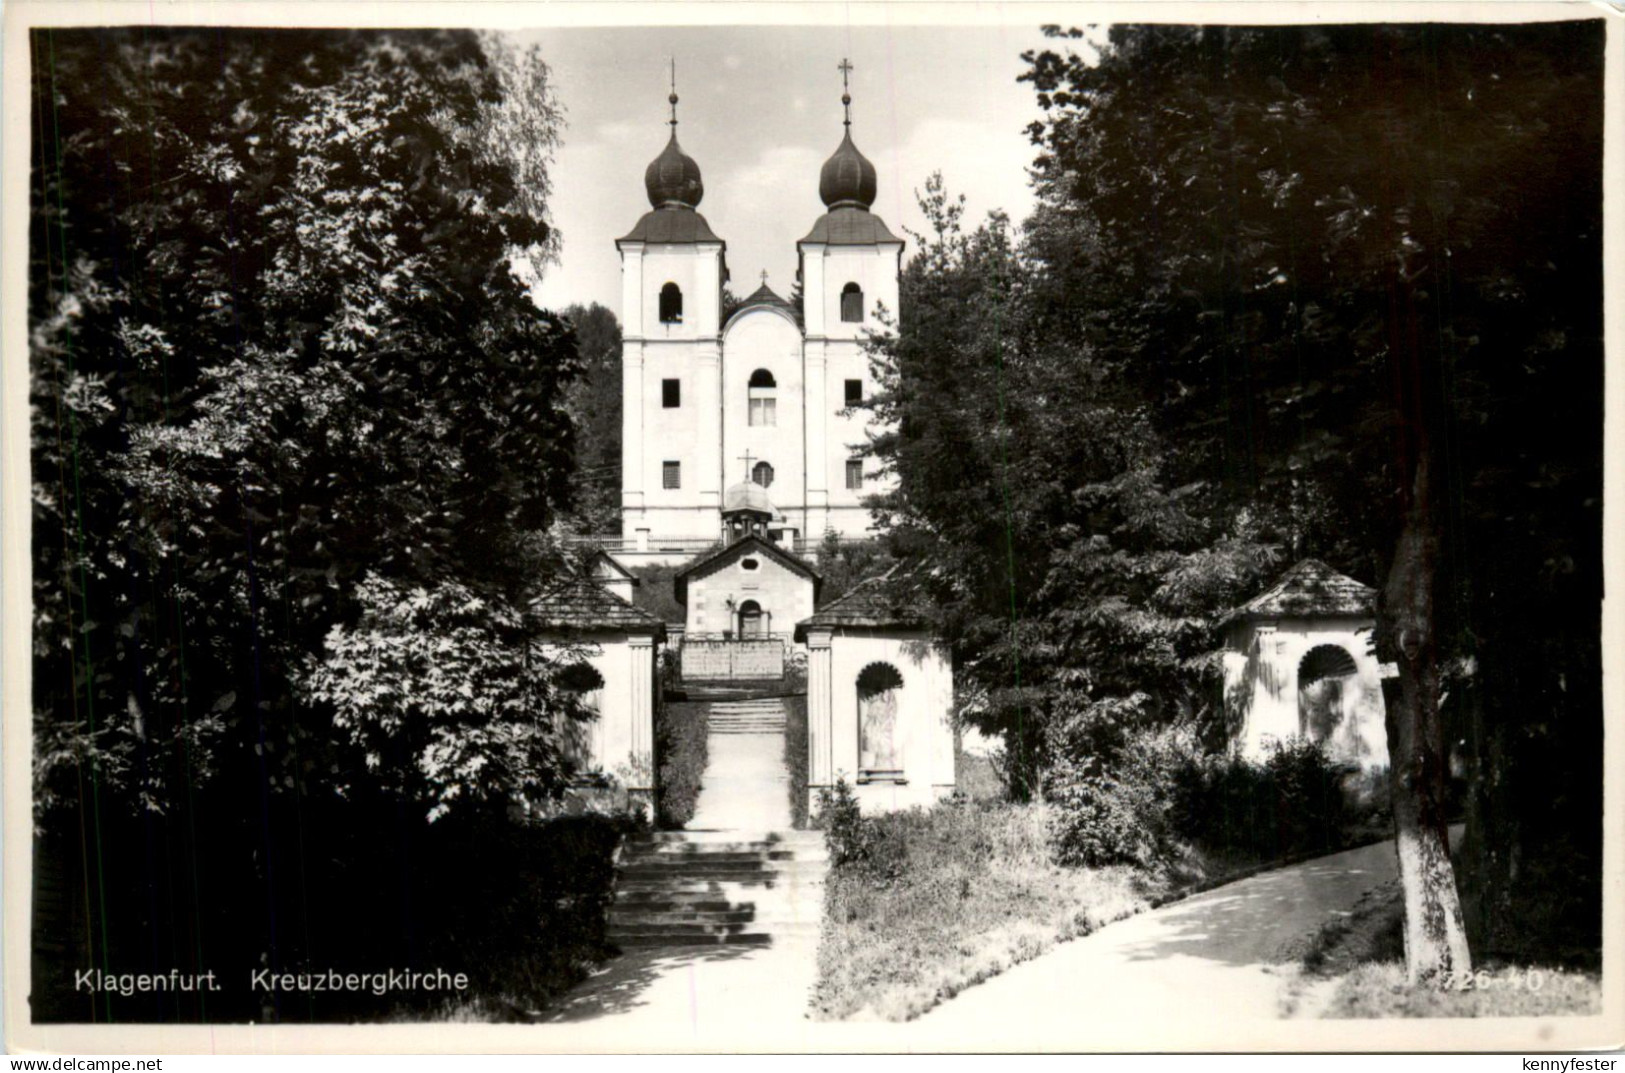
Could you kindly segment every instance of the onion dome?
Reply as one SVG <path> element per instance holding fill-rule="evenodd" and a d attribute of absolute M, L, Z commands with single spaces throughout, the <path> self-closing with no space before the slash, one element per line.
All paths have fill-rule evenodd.
<path fill-rule="evenodd" d="M 681 150 L 674 129 L 665 149 L 646 169 L 645 184 L 650 203 L 656 208 L 680 207 L 695 208 L 701 201 L 704 191 L 700 170 L 696 162 Z"/>
<path fill-rule="evenodd" d="M 823 165 L 820 176 L 819 195 L 828 209 L 853 207 L 867 210 L 875 201 L 877 190 L 877 177 L 874 165 L 858 151 L 852 141 L 848 130 L 836 151 Z"/>

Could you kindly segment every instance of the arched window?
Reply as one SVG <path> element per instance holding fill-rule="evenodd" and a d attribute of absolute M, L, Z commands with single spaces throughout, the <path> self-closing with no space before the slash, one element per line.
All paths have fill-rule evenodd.
<path fill-rule="evenodd" d="M 673 282 L 667 282 L 661 289 L 659 299 L 659 320 L 663 323 L 681 323 L 683 314 L 683 297 L 680 288 Z"/>
<path fill-rule="evenodd" d="M 751 374 L 748 385 L 748 425 L 764 427 L 776 426 L 776 380 L 770 372 L 764 369 L 758 369 Z"/>
<path fill-rule="evenodd" d="M 602 766 L 602 695 L 605 683 L 600 673 L 588 663 L 578 662 L 560 668 L 556 681 L 559 690 L 576 701 L 576 718 L 569 713 L 560 713 L 562 749 L 578 781 L 587 782 L 595 781 L 586 774 Z"/>
<path fill-rule="evenodd" d="M 856 682 L 859 713 L 860 781 L 895 780 L 902 778 L 903 760 L 897 739 L 898 696 L 903 685 L 902 676 L 893 665 L 882 661 L 865 666 L 858 676 Z"/>
<path fill-rule="evenodd" d="M 1344 649 L 1335 645 L 1321 645 L 1313 648 L 1305 655 L 1298 668 L 1298 685 L 1300 732 L 1305 738 L 1317 743 L 1327 741 L 1344 718 L 1348 688 L 1357 672 L 1353 657 Z"/>
<path fill-rule="evenodd" d="M 863 292 L 856 282 L 849 282 L 843 288 L 841 294 L 841 318 L 842 322 L 861 323 L 864 319 L 864 313 Z"/>
<path fill-rule="evenodd" d="M 741 639 L 757 638 L 766 636 L 768 619 L 756 600 L 746 600 L 739 606 L 739 635 Z"/>
<path fill-rule="evenodd" d="M 751 480 L 763 488 L 771 487 L 774 477 L 774 470 L 770 463 L 763 461 L 757 463 L 752 469 Z"/>

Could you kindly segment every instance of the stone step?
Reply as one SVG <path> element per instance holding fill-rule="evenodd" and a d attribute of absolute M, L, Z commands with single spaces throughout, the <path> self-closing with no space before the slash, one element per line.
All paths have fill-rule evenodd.
<path fill-rule="evenodd" d="M 620 941 L 628 937 L 659 935 L 677 937 L 681 936 L 702 938 L 745 933 L 747 926 L 743 923 L 673 923 L 643 926 L 631 925 L 617 925 L 606 929 L 606 935 L 614 941 Z"/>
<path fill-rule="evenodd" d="M 722 896 L 719 891 L 626 891 L 617 891 L 612 907 L 665 906 L 697 910 L 720 909 L 749 909 L 755 902 L 735 902 Z"/>
<path fill-rule="evenodd" d="M 680 934 L 653 933 L 649 934 L 608 936 L 610 941 L 621 948 L 672 947 L 729 945 L 756 946 L 768 946 L 773 944 L 773 936 L 768 934 L 750 934 L 703 936 Z"/>
<path fill-rule="evenodd" d="M 682 830 L 652 832 L 638 837 L 631 842 L 689 843 L 694 844 L 724 842 L 749 843 L 771 843 L 777 845 L 823 844 L 824 836 L 822 831 L 717 829 L 707 828 L 687 828 Z"/>
<path fill-rule="evenodd" d="M 673 851 L 663 847 L 629 847 L 622 857 L 622 863 L 651 862 L 666 865 L 681 865 L 687 863 L 735 863 L 748 861 L 762 863 L 802 859 L 802 851 L 793 849 L 721 850 L 697 849 L 690 851 Z"/>
<path fill-rule="evenodd" d="M 757 921 L 754 910 L 718 910 L 699 912 L 650 908 L 644 909 L 612 908 L 609 917 L 609 929 L 652 927 L 669 924 L 750 924 Z"/>
<path fill-rule="evenodd" d="M 677 924 L 652 924 L 647 926 L 627 927 L 612 927 L 606 931 L 606 937 L 612 942 L 623 946 L 658 938 L 666 943 L 703 942 L 721 940 L 742 940 L 754 937 L 771 942 L 775 940 L 816 940 L 820 932 L 818 925 L 775 925 L 770 928 L 753 926 L 700 926 Z"/>
<path fill-rule="evenodd" d="M 636 841 L 628 840 L 622 853 L 654 854 L 683 857 L 729 853 L 789 853 L 800 852 L 802 847 L 786 843 L 759 841 L 671 842 Z"/>
<path fill-rule="evenodd" d="M 678 877 L 638 877 L 619 880 L 616 885 L 617 893 L 643 893 L 689 895 L 715 893 L 714 888 L 718 881 L 715 877 L 700 877 L 689 879 Z M 783 876 L 765 872 L 756 875 L 735 877 L 722 880 L 723 884 L 740 888 L 739 893 L 759 897 L 764 890 L 784 894 L 797 891 L 821 890 L 823 886 L 822 876 Z"/>

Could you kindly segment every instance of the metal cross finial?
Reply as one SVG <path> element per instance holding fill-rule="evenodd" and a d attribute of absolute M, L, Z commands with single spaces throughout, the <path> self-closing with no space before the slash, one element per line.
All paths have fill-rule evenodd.
<path fill-rule="evenodd" d="M 745 480 L 751 479 L 751 465 L 753 458 L 748 448 L 742 458 L 745 464 Z"/>
<path fill-rule="evenodd" d="M 849 89 L 849 73 L 855 68 L 844 56 L 837 69 L 842 72 L 843 80 L 843 91 L 842 100 L 844 112 L 844 125 L 849 127 L 851 122 L 850 117 L 850 107 L 851 99 Z"/>
<path fill-rule="evenodd" d="M 762 285 L 766 287 L 769 277 L 769 273 L 765 269 L 760 272 Z"/>
<path fill-rule="evenodd" d="M 679 99 L 675 87 L 675 56 L 670 59 L 671 81 L 671 89 L 668 99 L 671 109 L 671 116 L 669 123 L 674 133 L 678 122 L 676 107 Z"/>

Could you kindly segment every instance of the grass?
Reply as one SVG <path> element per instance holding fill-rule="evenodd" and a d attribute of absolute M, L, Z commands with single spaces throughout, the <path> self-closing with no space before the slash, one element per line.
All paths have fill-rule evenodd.
<path fill-rule="evenodd" d="M 1501 959 L 1485 959 L 1462 986 L 1448 990 L 1409 987 L 1406 980 L 1402 931 L 1403 905 L 1397 878 L 1366 893 L 1347 916 L 1330 922 L 1309 940 L 1299 956 L 1303 974 L 1289 989 L 1287 1014 L 1301 1000 L 1308 985 L 1323 984 L 1331 993 L 1315 1016 L 1340 1019 L 1411 1017 L 1510 1017 L 1597 1014 L 1601 1008 L 1600 972 L 1515 964 Z"/>
<path fill-rule="evenodd" d="M 1070 939 L 1147 908 L 1155 883 L 1129 867 L 1090 869 L 1063 867 L 1053 859 L 1047 829 L 1047 809 L 1033 805 L 944 803 L 933 808 L 873 817 L 875 844 L 869 860 L 832 869 L 826 887 L 825 919 L 811 1008 L 814 1018 L 908 1020 L 973 985 Z"/>
<path fill-rule="evenodd" d="M 1342 979 L 1322 1016 L 1330 1018 L 1457 1017 L 1525 1017 L 1598 1014 L 1601 1010 L 1601 980 L 1599 972 L 1492 964 L 1475 973 L 1472 987 L 1447 991 L 1408 987 L 1402 960 L 1363 964 Z"/>
<path fill-rule="evenodd" d="M 658 827 L 674 829 L 683 827 L 693 816 L 708 756 L 707 741 L 706 704 L 701 701 L 668 701 L 663 707 L 656 730 L 660 766 L 656 812 Z"/>
<path fill-rule="evenodd" d="M 792 826 L 801 831 L 808 827 L 808 746 L 807 699 L 805 694 L 786 698 L 785 760 L 788 773 Z"/>

